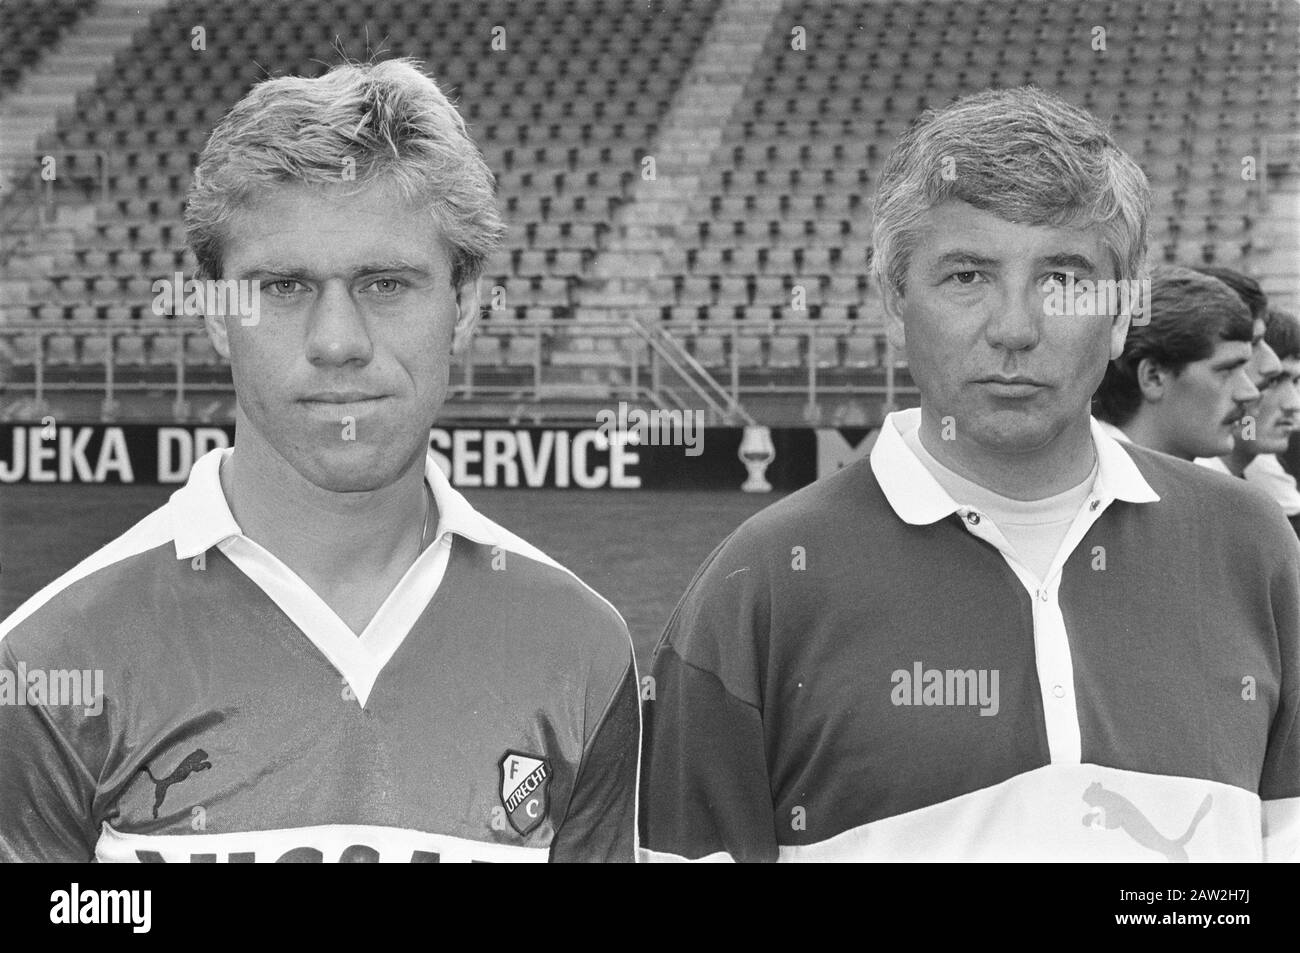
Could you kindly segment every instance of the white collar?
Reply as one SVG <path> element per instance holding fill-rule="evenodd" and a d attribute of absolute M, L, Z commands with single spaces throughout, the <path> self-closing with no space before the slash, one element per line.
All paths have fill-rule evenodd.
<path fill-rule="evenodd" d="M 912 525 L 928 525 L 943 519 L 961 508 L 939 484 L 907 445 L 902 436 L 903 429 L 920 426 L 921 408 L 912 408 L 888 414 L 870 454 L 870 464 L 886 498 L 899 518 Z M 1159 501 L 1159 496 L 1147 482 L 1129 455 L 1112 436 L 1106 433 L 1095 419 L 1090 418 L 1093 441 L 1098 455 L 1098 472 L 1093 494 L 1106 506 L 1115 499 L 1138 503 Z"/>
<path fill-rule="evenodd" d="M 220 466 L 234 452 L 233 448 L 213 449 L 195 462 L 186 484 L 172 495 L 170 505 L 173 515 L 172 527 L 177 559 L 190 559 L 233 536 L 243 536 L 242 531 L 231 512 L 220 483 Z M 431 454 L 426 454 L 425 479 L 431 489 L 438 512 L 436 539 L 448 533 L 458 534 L 478 543 L 493 544 L 499 539 L 499 530 L 472 507 L 462 494 L 453 488 Z"/>

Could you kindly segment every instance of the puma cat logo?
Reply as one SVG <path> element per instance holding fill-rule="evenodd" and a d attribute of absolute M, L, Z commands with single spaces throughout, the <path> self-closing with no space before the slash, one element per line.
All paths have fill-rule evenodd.
<path fill-rule="evenodd" d="M 153 819 L 158 818 L 160 808 L 164 800 L 169 787 L 184 780 L 194 773 L 210 769 L 212 765 L 204 749 L 197 749 L 184 759 L 176 769 L 161 779 L 154 777 L 148 766 L 142 767 L 141 772 L 147 774 L 155 787 L 155 802 L 153 808 Z"/>
<path fill-rule="evenodd" d="M 1139 809 L 1124 797 L 1103 787 L 1100 782 L 1094 782 L 1084 791 L 1083 800 L 1092 808 L 1082 819 L 1083 824 L 1094 829 L 1122 829 L 1141 846 L 1164 855 L 1168 861 L 1185 863 L 1189 861 L 1185 846 L 1193 837 L 1199 824 L 1210 810 L 1213 802 L 1212 795 L 1207 794 L 1194 815 L 1185 833 L 1175 840 L 1168 839 L 1159 833 Z"/>

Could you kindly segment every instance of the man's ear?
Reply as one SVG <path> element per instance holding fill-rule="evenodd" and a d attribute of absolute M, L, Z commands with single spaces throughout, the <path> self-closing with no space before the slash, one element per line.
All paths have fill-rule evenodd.
<path fill-rule="evenodd" d="M 889 280 L 883 280 L 881 286 L 886 334 L 890 343 L 896 350 L 904 350 L 906 343 L 905 323 L 903 319 L 903 312 L 905 304 L 903 294 L 897 291 Z"/>
<path fill-rule="evenodd" d="M 230 360 L 230 350 L 226 320 L 226 316 L 204 314 L 204 321 L 205 329 L 212 344 L 219 355 L 227 360 Z"/>
<path fill-rule="evenodd" d="M 458 315 L 453 329 L 452 352 L 455 355 L 463 354 L 467 348 L 480 315 L 478 279 L 464 282 L 457 290 Z"/>
<path fill-rule="evenodd" d="M 1171 373 L 1149 357 L 1141 359 L 1137 367 L 1137 384 L 1144 400 L 1148 402 L 1159 402 L 1163 397 L 1165 388 Z"/>
<path fill-rule="evenodd" d="M 1130 326 L 1132 318 L 1127 309 L 1121 309 L 1113 320 L 1110 332 L 1110 360 L 1116 360 L 1121 356 Z"/>

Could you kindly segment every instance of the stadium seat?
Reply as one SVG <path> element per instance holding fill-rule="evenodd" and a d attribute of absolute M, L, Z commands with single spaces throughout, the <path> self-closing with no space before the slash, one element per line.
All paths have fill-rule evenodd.
<path fill-rule="evenodd" d="M 472 360 L 475 365 L 498 366 L 502 363 L 502 339 L 496 335 L 476 334 L 472 340 Z"/>
<path fill-rule="evenodd" d="M 862 334 L 852 334 L 845 339 L 845 366 L 857 368 L 871 368 L 880 366 L 879 350 L 876 338 Z"/>
<path fill-rule="evenodd" d="M 768 248 L 766 255 L 766 273 L 785 276 L 794 274 L 798 270 L 795 262 L 794 249 L 789 247 Z"/>
<path fill-rule="evenodd" d="M 43 350 L 43 345 L 37 335 L 28 335 L 24 334 L 13 337 L 13 349 L 11 357 L 14 366 L 23 366 L 34 365 L 37 361 L 38 354 Z"/>
<path fill-rule="evenodd" d="M 774 368 L 789 368 L 798 367 L 802 364 L 800 352 L 801 339 L 798 337 L 782 335 L 774 335 L 770 340 L 770 350 L 768 366 Z"/>
<path fill-rule="evenodd" d="M 151 335 L 148 362 L 152 365 L 175 365 L 181 354 L 179 337 L 175 334 L 170 332 L 161 332 Z"/>
<path fill-rule="evenodd" d="M 816 333 L 811 338 L 810 359 L 819 369 L 832 368 L 839 365 L 839 343 L 837 338 L 829 334 L 823 333 Z"/>
<path fill-rule="evenodd" d="M 71 335 L 61 334 L 55 334 L 46 339 L 46 363 L 51 366 L 64 366 L 78 363 L 76 338 Z"/>
<path fill-rule="evenodd" d="M 754 301 L 760 304 L 779 306 L 789 305 L 790 298 L 783 279 L 775 276 L 760 276 L 755 279 L 755 286 Z"/>
<path fill-rule="evenodd" d="M 715 335 L 702 334 L 696 336 L 693 340 L 693 355 L 698 362 L 707 368 L 724 367 L 727 363 L 723 338 Z"/>
<path fill-rule="evenodd" d="M 187 364 L 198 366 L 209 366 L 221 364 L 223 360 L 212 344 L 208 335 L 200 330 L 199 332 L 187 334 L 185 338 L 185 360 Z"/>
<path fill-rule="evenodd" d="M 140 334 L 129 333 L 118 336 L 115 342 L 115 361 L 118 366 L 125 366 L 144 365 L 146 361 L 145 356 L 145 340 Z"/>
<path fill-rule="evenodd" d="M 738 334 L 733 339 L 733 348 L 735 352 L 737 361 L 742 367 L 761 367 L 763 364 L 762 339 L 755 335 Z"/>
<path fill-rule="evenodd" d="M 538 359 L 540 343 L 539 339 L 536 335 L 512 334 L 507 340 L 504 363 L 513 366 L 533 366 Z"/>
<path fill-rule="evenodd" d="M 724 276 L 719 279 L 716 302 L 725 305 L 743 305 L 748 303 L 749 299 L 748 283 L 745 278 L 736 276 Z"/>
<path fill-rule="evenodd" d="M 85 364 L 103 364 L 109 355 L 110 341 L 108 335 L 95 334 L 82 337 L 82 345 L 81 362 Z"/>

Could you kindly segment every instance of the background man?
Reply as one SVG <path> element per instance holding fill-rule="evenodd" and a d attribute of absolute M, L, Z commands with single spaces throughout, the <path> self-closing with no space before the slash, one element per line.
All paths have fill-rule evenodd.
<path fill-rule="evenodd" d="M 236 446 L 197 460 L 188 482 L 166 505 L 33 597 L 0 626 L 0 659 L 10 671 L 103 670 L 103 715 L 51 703 L 0 707 L 0 860 L 631 860 L 639 713 L 628 631 L 614 608 L 545 555 L 475 511 L 450 485 L 429 454 L 429 430 L 446 395 L 451 353 L 466 343 L 478 315 L 477 277 L 502 228 L 493 202 L 493 179 L 459 116 L 431 79 L 403 60 L 340 66 L 319 79 L 283 78 L 260 83 L 218 125 L 201 156 L 187 210 L 188 237 L 204 277 L 261 283 L 257 320 L 208 314 L 206 327 L 217 350 L 231 360 L 238 401 Z"/>
<path fill-rule="evenodd" d="M 1277 456 L 1286 452 L 1300 416 L 1300 322 L 1288 313 L 1273 308 L 1269 313 L 1264 342 L 1279 361 L 1279 372 L 1262 384 L 1260 397 L 1235 434 L 1233 450 L 1224 456 L 1198 459 L 1197 463 L 1216 468 L 1256 484 L 1277 501 L 1292 524 L 1300 534 L 1300 495 L 1294 477 L 1284 469 Z"/>
<path fill-rule="evenodd" d="M 1109 435 L 1188 460 L 1228 452 L 1241 417 L 1260 395 L 1250 371 L 1255 337 L 1263 338 L 1264 322 L 1254 323 L 1245 305 L 1222 282 L 1188 269 L 1162 265 L 1152 270 L 1149 321 L 1130 327 L 1121 354 L 1108 367 L 1093 400 L 1094 413 L 1108 428 Z M 1278 363 L 1269 351 L 1271 364 Z"/>
<path fill-rule="evenodd" d="M 982 93 L 925 115 L 903 136 L 881 175 L 874 213 L 874 263 L 895 344 L 905 345 L 922 407 L 887 416 L 870 456 L 786 498 L 745 523 L 712 554 L 677 607 L 655 655 L 656 699 L 647 705 L 640 842 L 648 859 L 1261 859 L 1295 853 L 1300 799 L 1300 646 L 1300 550 L 1276 509 L 1261 493 L 1165 455 L 1118 442 L 1090 423 L 1089 402 L 1109 361 L 1123 352 L 1128 316 L 1046 316 L 1047 295 L 1065 277 L 1128 280 L 1141 274 L 1149 201 L 1144 175 L 1090 116 L 1055 97 L 1028 88 Z"/>

